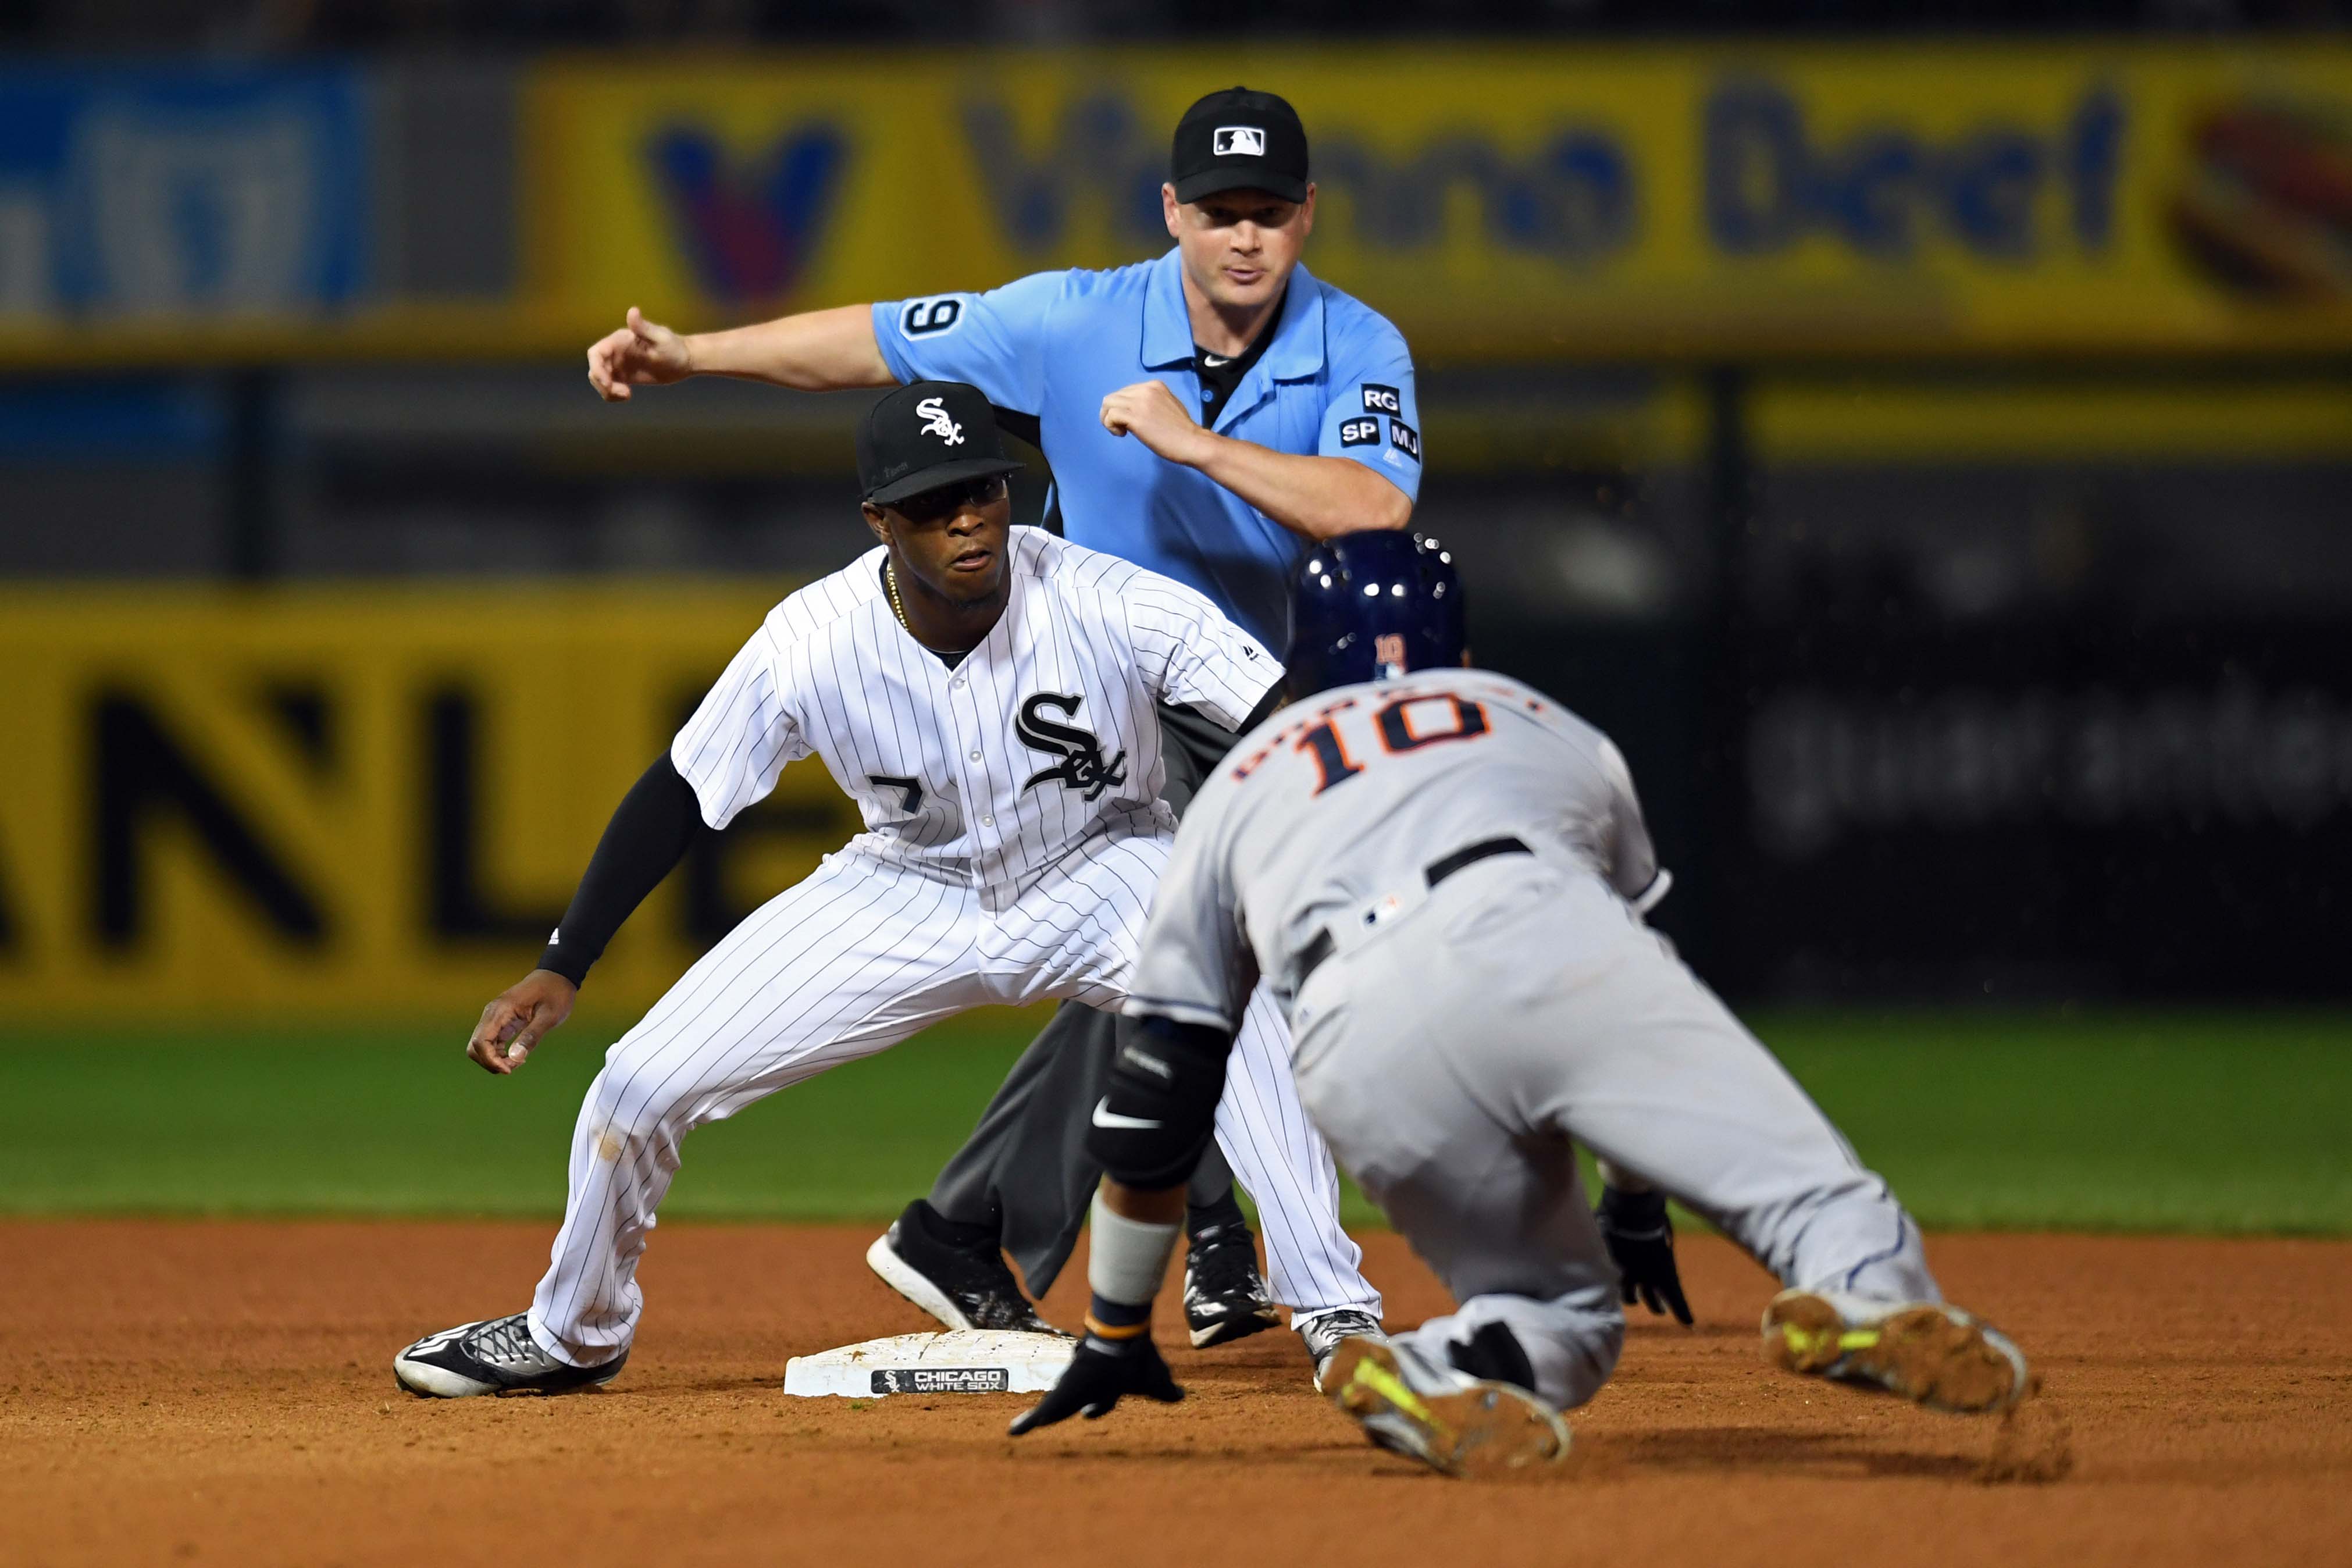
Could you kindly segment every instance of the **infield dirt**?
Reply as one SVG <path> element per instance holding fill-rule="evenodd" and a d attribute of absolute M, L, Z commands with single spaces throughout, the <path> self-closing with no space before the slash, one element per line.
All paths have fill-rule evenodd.
<path fill-rule="evenodd" d="M 1940 1237 L 1930 1254 L 1950 1294 L 2007 1327 L 2034 1357 L 2047 1388 L 2017 1423 L 1945 1416 L 1767 1370 L 1754 1328 L 1770 1281 L 1721 1242 L 1693 1238 L 1683 1248 L 1696 1330 L 1637 1316 L 1616 1382 L 1573 1421 L 1580 1458 L 1567 1473 L 1496 1486 L 1449 1482 L 1371 1448 L 1309 1388 L 1305 1354 L 1287 1332 L 1170 1358 L 1191 1398 L 1011 1441 L 1014 1395 L 802 1401 L 779 1391 L 788 1356 L 924 1325 L 862 1266 L 870 1227 L 664 1226 L 642 1269 L 650 1307 L 635 1360 L 609 1390 L 553 1400 L 415 1401 L 394 1388 L 390 1356 L 420 1332 L 520 1308 L 544 1261 L 548 1226 L 11 1221 L 0 1226 L 10 1289 L 0 1332 L 0 1562 L 367 1564 L 730 1563 L 1184 1565 L 1587 1563 L 1626 1568 L 1861 1563 L 2335 1563 L 2352 1552 L 2352 1243 L 2025 1237 Z M 1368 1241 L 1395 1324 L 1443 1310 L 1440 1290 L 1392 1236 Z M 1082 1310 L 1082 1268 L 1075 1265 L 1046 1305 L 1065 1323 Z"/>

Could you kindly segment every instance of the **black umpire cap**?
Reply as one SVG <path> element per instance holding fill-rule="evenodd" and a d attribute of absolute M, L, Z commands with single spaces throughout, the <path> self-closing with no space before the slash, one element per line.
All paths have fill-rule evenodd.
<path fill-rule="evenodd" d="M 1219 192 L 1256 188 L 1294 203 L 1305 201 L 1309 171 L 1307 142 L 1304 127 L 1292 106 L 1277 95 L 1237 87 L 1211 93 L 1196 101 L 1179 121 L 1172 141 L 1170 177 L 1177 201 L 1190 203 Z"/>
<path fill-rule="evenodd" d="M 858 475 L 866 501 L 883 506 L 961 480 L 1017 471 L 1025 465 L 1005 458 L 991 404 L 978 388 L 963 383 L 919 380 L 886 395 L 874 404 L 857 431 L 856 447 Z"/>

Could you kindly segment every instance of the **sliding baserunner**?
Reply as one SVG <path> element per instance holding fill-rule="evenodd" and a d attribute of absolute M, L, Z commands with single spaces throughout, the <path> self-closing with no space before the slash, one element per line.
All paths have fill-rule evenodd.
<path fill-rule="evenodd" d="M 1624 761 L 1605 735 L 1524 685 L 1465 664 L 1461 586 L 1447 558 L 1413 535 L 1367 532 L 1319 545 L 1297 579 L 1287 707 L 1250 732 L 1195 798 L 1153 910 L 1094 1148 L 1108 1173 L 1095 1204 L 1087 1334 L 1062 1381 L 1013 1430 L 1108 1410 L 1124 1394 L 1180 1398 L 1149 1337 L 1150 1310 L 1181 1215 L 1181 1178 L 1211 1128 L 1237 1028 L 1263 974 L 1292 1026 L 1299 1098 L 1338 1155 L 1454 1294 L 1457 1309 L 1394 1337 L 1343 1340 L 1322 1384 L 1372 1439 L 1452 1474 L 1555 1461 L 1569 1448 L 1562 1412 L 1591 1399 L 1613 1372 L 1623 1335 L 1619 1272 L 1581 1193 L 1574 1143 L 1707 1217 L 1788 1286 L 1763 1313 L 1767 1357 L 1788 1370 L 1874 1385 L 1935 1408 L 2004 1409 L 2029 1392 L 2026 1362 L 2008 1338 L 1942 1300 L 1911 1217 L 1778 1063 L 1645 924 L 1642 914 L 1664 886 Z"/>

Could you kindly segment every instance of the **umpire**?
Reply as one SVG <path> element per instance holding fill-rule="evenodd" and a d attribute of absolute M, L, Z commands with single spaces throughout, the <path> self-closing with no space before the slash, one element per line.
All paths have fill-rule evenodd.
<path fill-rule="evenodd" d="M 1162 212 L 1175 247 L 1155 260 L 1106 271 L 1071 269 L 1034 274 L 994 289 L 806 312 L 727 331 L 683 337 L 629 310 L 626 324 L 588 350 L 589 381 L 610 402 L 697 374 L 726 374 L 802 390 L 881 388 L 928 378 L 968 382 L 984 390 L 1004 427 L 1041 447 L 1055 474 L 1046 521 L 1072 540 L 1191 584 L 1272 648 L 1288 647 L 1288 580 L 1305 541 L 1406 525 L 1423 471 L 1412 363 L 1402 337 L 1388 321 L 1299 264 L 1316 215 L 1306 130 L 1283 98 L 1236 87 L 1201 98 L 1176 125 Z M 1112 1016 L 1073 1003 L 1032 1044 L 928 1198 L 910 1204 L 872 1258 L 889 1282 L 954 1326 L 1034 1326 L 998 1249 L 1010 1252 L 1041 1296 L 1069 1255 L 1099 1173 L 1085 1153 L 1087 1122 L 1111 1056 Z M 1187 1315 L 1196 1346 L 1233 1340 L 1276 1322 L 1224 1164 L 1213 1150 L 1190 1190 Z M 1171 802 L 1180 809 L 1235 738 L 1195 712 L 1163 709 Z M 1293 1324 L 1319 1362 L 1339 1337 L 1377 1325 L 1378 1301 L 1293 1301 Z"/>

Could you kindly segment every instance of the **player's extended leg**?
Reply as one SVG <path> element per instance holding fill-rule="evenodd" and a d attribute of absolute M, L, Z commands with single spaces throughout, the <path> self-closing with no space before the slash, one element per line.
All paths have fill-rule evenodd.
<path fill-rule="evenodd" d="M 1451 879 L 1416 916 L 1413 942 L 1382 942 L 1358 956 L 1367 992 L 1349 999 L 1358 1009 L 1404 967 L 1433 1011 L 1487 1044 L 1456 1064 L 1486 1115 L 1517 1134 L 1570 1138 L 1683 1201 L 1740 1243 L 1796 1293 L 1775 1302 L 1767 1328 L 1781 1321 L 1775 1357 L 1793 1369 L 1872 1382 L 1937 1407 L 1984 1410 L 2014 1402 L 2028 1387 L 2024 1360 L 2003 1336 L 1942 1303 L 1915 1223 L 1774 1058 L 1639 919 L 1596 881 L 1514 857 Z M 1559 1218 L 1599 1258 L 1580 1199 L 1577 1213 Z"/>
<path fill-rule="evenodd" d="M 1767 1354 L 1786 1369 L 1879 1386 L 1931 1407 L 1960 1412 L 2005 1408 L 2031 1392 L 2025 1357 L 2003 1333 L 1943 1301 L 1914 1220 L 1772 1056 L 1666 947 L 1595 885 L 1582 882 L 1559 900 L 1559 919 L 1613 960 L 1564 990 L 1558 1003 L 1528 1015 L 1554 1025 L 1553 1038 L 1581 1041 L 1542 1079 L 1523 1080 L 1533 1107 L 1601 1155 L 1675 1196 L 1742 1245 L 1789 1288 L 1766 1310 Z M 1541 1033 L 1523 1037 L 1521 1061 L 1537 1060 Z"/>
<path fill-rule="evenodd" d="M 979 902 L 970 890 L 851 851 L 834 855 L 811 877 L 771 900 L 711 949 L 610 1052 L 584 1102 L 574 1131 L 567 1213 L 529 1314 L 532 1339 L 565 1363 L 594 1366 L 626 1352 L 642 1305 L 635 1268 L 677 1164 L 685 1133 L 833 1066 L 882 1050 L 936 1020 L 985 1001 L 973 972 Z"/>
<path fill-rule="evenodd" d="M 1822 1286 L 1884 1300 L 1939 1300 L 1917 1228 L 1882 1177 L 1870 1171 L 1778 1061 L 1657 937 L 1597 884 L 1579 880 L 1562 890 L 1551 910 L 1591 961 L 1526 1013 L 1516 1059 L 1524 1071 L 1514 1086 L 1531 1118 L 1565 1128 L 1597 1154 L 1667 1191 L 1722 1229 L 1789 1286 Z M 1570 1046 L 1544 1053 L 1545 1039 Z"/>

